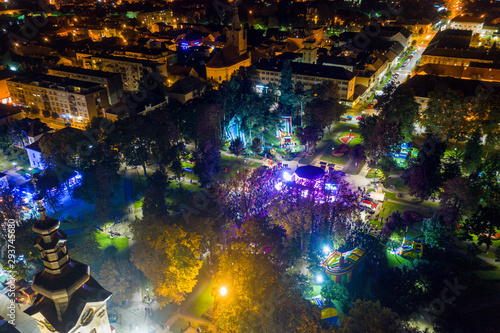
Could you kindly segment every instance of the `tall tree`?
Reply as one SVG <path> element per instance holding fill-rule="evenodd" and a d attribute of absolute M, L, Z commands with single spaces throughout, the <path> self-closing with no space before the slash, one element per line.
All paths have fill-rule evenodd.
<path fill-rule="evenodd" d="M 476 130 L 469 138 L 466 143 L 463 156 L 463 163 L 462 165 L 465 172 L 470 173 L 474 172 L 481 163 L 482 153 L 481 134 L 479 130 Z"/>
<path fill-rule="evenodd" d="M 496 205 L 484 205 L 480 204 L 476 210 L 473 213 L 471 217 L 466 219 L 464 223 L 464 226 L 468 232 L 477 236 L 478 236 L 478 241 L 477 241 L 479 245 L 486 244 L 486 252 L 488 252 L 490 247 L 492 244 L 492 238 L 496 233 L 496 229 L 500 227 L 500 219 L 498 218 L 500 215 L 500 206 Z"/>
<path fill-rule="evenodd" d="M 368 163 L 371 165 L 377 165 L 382 157 L 392 152 L 396 152 L 404 141 L 404 134 L 398 122 L 391 120 L 384 120 L 379 116 L 368 116 L 359 121 L 359 126 L 360 132 L 364 140 L 363 143 L 367 157 Z"/>
<path fill-rule="evenodd" d="M 160 219 L 150 218 L 137 221 L 133 227 L 134 237 L 137 241 L 137 245 L 132 249 L 131 260 L 137 268 L 141 270 L 152 282 L 161 307 L 171 302 L 179 304 L 184 300 L 187 293 L 191 292 L 197 282 L 196 278 L 203 262 L 199 260 L 201 236 L 187 230 L 175 224 L 167 224 Z"/>
<path fill-rule="evenodd" d="M 43 195 L 46 201 L 50 206 L 55 213 L 61 206 L 61 201 L 64 196 L 64 186 L 63 184 L 54 172 L 49 170 L 49 172 L 45 172 L 42 174 L 35 175 L 36 185 L 38 189 Z"/>
<path fill-rule="evenodd" d="M 315 151 L 317 143 L 321 140 L 321 137 L 324 131 L 318 127 L 312 126 L 307 126 L 304 128 L 298 127 L 295 134 L 299 139 L 301 144 L 306 146 L 306 158 L 308 154 L 311 146 L 313 147 L 313 151 Z"/>
<path fill-rule="evenodd" d="M 168 209 L 166 205 L 165 200 L 164 193 L 169 183 L 168 176 L 166 172 L 163 168 L 160 168 L 157 170 L 147 178 L 148 183 L 148 187 L 144 195 L 143 207 L 142 208 L 144 216 L 160 217 L 168 214 Z"/>
<path fill-rule="evenodd" d="M 346 110 L 344 106 L 340 104 L 340 101 L 338 95 L 338 87 L 331 81 L 326 81 L 314 86 L 311 90 L 311 99 L 305 106 L 304 119 L 306 126 L 313 126 L 322 129 L 328 128 L 330 131 L 330 126 L 335 122 L 339 121 Z"/>
<path fill-rule="evenodd" d="M 13 219 L 17 220 L 21 217 L 22 213 L 23 203 L 22 198 L 19 191 L 15 191 L 9 187 L 4 188 L 0 189 L 0 212 L 2 215 L 3 219 Z"/>
<path fill-rule="evenodd" d="M 414 97 L 413 91 L 401 86 L 397 88 L 390 84 L 384 91 L 384 95 L 380 97 L 377 106 L 380 110 L 380 114 L 382 121 L 391 122 L 398 124 L 402 137 L 406 141 L 411 140 L 415 122 L 419 116 L 419 106 Z"/>
<path fill-rule="evenodd" d="M 453 139 L 461 141 L 465 138 L 467 134 L 474 131 L 476 126 L 472 123 L 471 119 L 475 119 L 476 108 L 471 105 L 471 101 L 467 100 L 463 94 L 459 92 L 450 90 L 437 90 L 429 95 L 430 98 L 426 108 L 422 110 L 421 124 L 427 131 L 437 133 L 444 139 Z"/>
<path fill-rule="evenodd" d="M 231 141 L 229 149 L 232 154 L 236 156 L 240 156 L 244 149 L 243 147 L 243 143 L 239 137 L 236 137 L 235 139 Z"/>
<path fill-rule="evenodd" d="M 81 151 L 79 161 L 79 171 L 82 175 L 80 184 L 75 190 L 74 196 L 84 200 L 95 205 L 95 216 L 98 221 L 103 221 L 108 218 L 111 211 L 111 196 L 114 194 L 112 190 L 119 178 L 118 173 L 120 162 L 119 153 L 107 143 L 105 129 L 102 125 L 103 123 L 103 118 L 93 118 L 87 131 L 88 135 L 93 134 L 94 141 L 93 144 L 87 144 L 81 147 Z"/>
<path fill-rule="evenodd" d="M 279 89 L 280 93 L 279 100 L 279 104 L 282 109 L 282 112 L 286 115 L 290 115 L 294 114 L 294 109 L 297 103 L 296 98 L 294 91 L 292 76 L 293 76 L 291 62 L 288 60 L 283 63 L 283 67 L 281 73 L 280 84 Z"/>
<path fill-rule="evenodd" d="M 215 174 L 219 173 L 221 169 L 220 162 L 221 157 L 220 152 L 218 148 L 208 141 L 204 141 L 200 146 L 198 150 L 193 154 L 195 161 L 195 165 L 193 169 L 194 172 L 198 177 L 201 185 L 204 186 L 211 182 Z"/>
<path fill-rule="evenodd" d="M 353 305 L 349 312 L 349 316 L 345 325 L 339 330 L 343 333 L 365 332 L 378 333 L 400 333 L 401 324 L 396 313 L 387 308 L 382 308 L 379 302 L 365 301 L 357 300 Z"/>
<path fill-rule="evenodd" d="M 424 235 L 425 239 L 425 243 L 428 247 L 444 250 L 450 244 L 453 239 L 454 235 L 453 233 L 454 227 L 447 225 L 439 216 L 435 214 L 432 218 L 424 221 L 422 225 L 422 231 Z"/>
<path fill-rule="evenodd" d="M 280 276 L 279 271 L 264 253 L 253 253 L 250 250 L 236 249 L 224 253 L 220 256 L 218 272 L 214 275 L 212 294 L 214 298 L 213 309 L 213 314 L 214 324 L 225 332 L 250 332 L 258 330 L 261 325 L 259 322 L 255 323 L 254 318 L 258 317 L 263 310 L 261 306 L 279 287 L 278 277 Z M 219 292 L 221 288 L 226 288 L 227 294 L 223 295 Z M 262 313 L 262 320 L 266 314 Z"/>
<path fill-rule="evenodd" d="M 442 160 L 446 147 L 446 143 L 442 141 L 434 135 L 428 134 L 423 146 L 419 152 L 417 164 L 412 167 L 410 172 L 409 183 L 409 194 L 423 199 L 427 199 L 434 195 L 442 184 Z"/>
<path fill-rule="evenodd" d="M 476 207 L 481 197 L 481 189 L 472 179 L 464 177 L 458 177 L 449 180 L 442 186 L 442 191 L 439 195 L 440 203 L 440 209 L 439 213 L 448 225 L 454 225 L 460 221 L 466 216 L 469 216 Z"/>
<path fill-rule="evenodd" d="M 262 152 L 262 143 L 260 139 L 256 137 L 252 141 L 251 149 L 254 154 L 258 154 Z"/>
<path fill-rule="evenodd" d="M 113 293 L 113 297 L 112 298 L 113 302 L 119 306 L 123 304 L 123 302 L 132 298 L 134 294 L 138 289 L 140 285 L 139 283 L 140 279 L 138 270 L 127 260 L 113 259 L 108 259 L 103 265 L 99 273 L 99 281 L 105 288 Z"/>

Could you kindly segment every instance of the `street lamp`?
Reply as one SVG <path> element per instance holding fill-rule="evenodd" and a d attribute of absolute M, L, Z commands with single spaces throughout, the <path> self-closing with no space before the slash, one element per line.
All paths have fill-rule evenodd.
<path fill-rule="evenodd" d="M 219 291 L 221 296 L 223 296 L 227 295 L 227 291 L 228 292 L 226 287 L 224 286 L 222 286 Z"/>
<path fill-rule="evenodd" d="M 15 162 L 13 162 L 14 168 L 15 166 L 15 171 L 17 171 L 17 163 Z"/>

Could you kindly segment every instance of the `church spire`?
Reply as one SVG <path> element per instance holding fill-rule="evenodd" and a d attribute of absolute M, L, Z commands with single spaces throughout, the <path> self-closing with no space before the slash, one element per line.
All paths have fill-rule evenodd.
<path fill-rule="evenodd" d="M 232 21 L 232 29 L 235 30 L 240 30 L 241 28 L 240 20 L 239 19 L 238 8 L 236 2 L 237 1 L 232 1 L 231 4 L 233 14 Z"/>

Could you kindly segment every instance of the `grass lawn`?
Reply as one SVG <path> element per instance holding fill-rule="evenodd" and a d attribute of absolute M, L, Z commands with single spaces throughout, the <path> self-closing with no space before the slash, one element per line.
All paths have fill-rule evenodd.
<path fill-rule="evenodd" d="M 397 197 L 396 193 L 392 192 L 384 191 L 385 194 L 387 198 L 393 200 L 398 201 L 404 204 L 404 203 L 422 206 L 423 207 L 425 207 L 436 210 L 440 209 L 440 204 L 437 202 L 430 201 L 426 200 L 427 201 L 423 201 L 417 198 L 409 197 L 410 198 L 406 197 L 404 199 L 400 198 Z"/>
<path fill-rule="evenodd" d="M 345 155 L 341 157 L 335 157 L 331 155 L 331 152 L 336 150 L 340 145 L 341 144 L 337 141 L 332 143 L 332 149 L 329 150 L 325 152 L 321 158 L 321 160 L 330 163 L 345 165 L 349 159 L 349 157 L 347 154 L 343 154 Z"/>
<path fill-rule="evenodd" d="M 211 283 L 200 295 L 186 310 L 187 313 L 196 316 L 201 317 L 210 307 L 214 299 L 211 294 L 211 290 L 213 286 Z"/>
<path fill-rule="evenodd" d="M 386 256 L 389 267 L 394 267 L 399 266 L 405 263 L 409 262 L 409 260 L 402 257 L 398 255 L 392 254 L 388 251 L 386 251 Z"/>
<path fill-rule="evenodd" d="M 358 128 L 355 124 L 349 124 L 341 123 L 336 126 L 336 131 L 328 135 L 330 136 L 327 138 L 331 140 L 340 132 L 338 139 L 334 141 L 330 141 L 331 143 L 329 149 L 325 152 L 321 158 L 321 160 L 330 163 L 345 165 L 349 159 L 348 153 L 343 155 L 345 156 L 339 157 L 335 157 L 330 154 L 334 151 L 342 144 L 339 140 L 339 138 L 344 136 L 348 133 L 354 133 L 359 136 L 349 142 L 348 146 L 351 147 L 362 142 L 363 140 L 359 133 L 356 131 Z M 358 172 L 353 174 L 360 173 Z"/>
<path fill-rule="evenodd" d="M 84 228 L 88 226 L 88 224 L 84 222 L 70 223 L 65 222 L 61 222 L 60 225 L 60 229 L 64 231 L 73 230 Z"/>
<path fill-rule="evenodd" d="M 268 132 L 264 133 L 264 138 L 267 144 L 268 143 L 269 143 L 275 147 L 279 147 L 279 140 L 272 131 L 266 131 Z"/>
<path fill-rule="evenodd" d="M 404 184 L 403 179 L 402 179 L 399 177 L 395 178 L 388 178 L 384 183 L 384 187 L 389 188 L 392 186 L 390 185 L 394 186 L 395 190 L 402 192 L 408 192 L 408 187 L 405 185 Z"/>
<path fill-rule="evenodd" d="M 379 216 L 384 218 L 389 216 L 394 212 L 398 211 L 402 213 L 409 210 L 418 212 L 424 216 L 428 216 L 426 217 L 432 216 L 432 211 L 423 207 L 422 208 L 418 208 L 411 206 L 409 206 L 403 203 L 397 203 L 389 202 L 385 201 L 380 211 Z"/>
<path fill-rule="evenodd" d="M 129 242 L 128 238 L 124 237 L 115 237 L 111 238 L 110 235 L 101 233 L 102 232 L 98 232 L 96 235 L 96 239 L 99 244 L 101 249 L 104 249 L 110 246 L 114 246 L 117 248 L 118 252 L 119 253 L 127 250 Z"/>
<path fill-rule="evenodd" d="M 240 171 L 245 169 L 259 167 L 261 164 L 257 162 L 252 163 L 251 165 L 245 164 L 243 162 L 243 158 L 237 158 L 232 156 L 222 155 L 221 158 L 221 166 L 224 166 L 232 168 L 231 172 L 230 172 L 226 174 L 219 174 L 215 177 L 217 178 L 226 181 L 234 177 L 235 176 L 237 171 Z"/>
<path fill-rule="evenodd" d="M 349 134 L 356 134 L 357 136 L 357 137 L 351 140 L 348 144 L 349 147 L 352 147 L 356 145 L 361 143 L 363 140 L 363 139 L 360 134 L 354 131 L 343 131 L 337 140 L 340 144 L 342 143 L 340 140 L 340 138 L 344 137 Z"/>
<path fill-rule="evenodd" d="M 7 156 L 6 154 L 0 154 L 0 171 L 3 171 L 14 168 L 14 166 L 13 161 L 17 164 L 19 170 L 21 169 L 20 165 L 27 162 L 28 161 L 28 157 L 24 151 L 18 153 L 14 150 L 11 155 Z M 26 168 L 29 168 L 29 165 L 27 165 Z"/>

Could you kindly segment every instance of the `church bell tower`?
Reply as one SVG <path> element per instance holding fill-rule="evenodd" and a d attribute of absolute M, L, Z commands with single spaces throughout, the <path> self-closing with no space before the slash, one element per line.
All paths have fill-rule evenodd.
<path fill-rule="evenodd" d="M 228 45 L 234 46 L 240 55 L 247 53 L 247 31 L 241 27 L 241 22 L 240 24 L 238 10 L 235 0 L 231 4 L 232 12 L 233 14 L 231 28 L 226 33 L 227 41 Z"/>
<path fill-rule="evenodd" d="M 39 207 L 39 218 L 33 226 L 33 231 L 38 235 L 34 246 L 40 251 L 44 269 L 34 276 L 32 287 L 38 294 L 32 306 L 24 311 L 36 320 L 42 333 L 54 332 L 67 333 L 113 333 L 114 329 L 109 323 L 106 305 L 112 294 L 103 288 L 90 274 L 90 267 L 70 258 L 66 246 L 67 235 L 59 228 L 60 222 L 48 216 L 43 205 L 43 198 L 38 194 L 35 198 Z"/>

